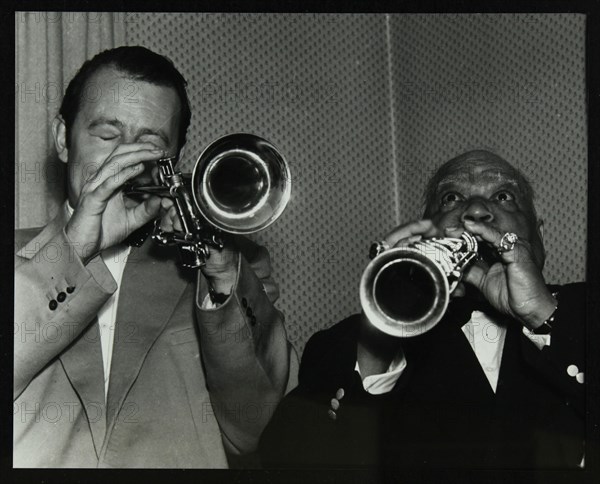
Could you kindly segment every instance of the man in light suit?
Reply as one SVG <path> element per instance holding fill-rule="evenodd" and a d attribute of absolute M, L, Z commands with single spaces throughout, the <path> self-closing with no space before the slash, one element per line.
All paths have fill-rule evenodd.
<path fill-rule="evenodd" d="M 443 164 L 430 181 L 425 194 L 425 219 L 395 227 L 376 248 L 406 246 L 427 237 L 460 237 L 465 230 L 477 238 L 481 258 L 467 269 L 442 320 L 428 332 L 407 337 L 392 337 L 374 328 L 363 313 L 355 315 L 310 338 L 302 357 L 298 387 L 283 400 L 260 440 L 263 463 L 270 467 L 322 466 L 326 467 L 371 466 L 394 468 L 576 468 L 584 465 L 584 338 L 587 295 L 585 283 L 547 286 L 541 273 L 546 254 L 542 242 L 543 226 L 534 209 L 532 187 L 522 174 L 506 161 L 489 151 L 477 150 L 463 154 Z M 394 288 L 397 299 L 412 291 L 411 282 Z"/>
<path fill-rule="evenodd" d="M 282 314 L 272 306 L 279 293 L 271 278 L 267 250 L 242 237 L 229 237 L 222 251 L 211 249 L 206 265 L 197 271 L 180 269 L 175 249 L 156 246 L 149 238 L 132 247 L 124 243 L 151 221 L 161 216 L 163 229 L 178 225 L 172 200 L 151 195 L 141 202 L 123 195 L 122 186 L 130 179 L 144 184 L 156 179 L 155 160 L 180 154 L 191 118 L 184 79 L 169 60 L 142 47 L 122 47 L 101 53 L 83 65 L 70 84 L 52 128 L 58 155 L 68 169 L 68 200 L 55 219 L 44 228 L 17 231 L 15 256 L 14 467 L 228 467 L 227 458 L 252 452 L 272 410 L 289 386 L 294 386 L 294 353 L 285 336 Z"/>

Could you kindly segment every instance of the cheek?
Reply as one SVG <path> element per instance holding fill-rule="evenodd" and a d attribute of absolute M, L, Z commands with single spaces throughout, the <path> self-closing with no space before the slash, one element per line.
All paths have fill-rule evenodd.
<path fill-rule="evenodd" d="M 461 225 L 460 220 L 460 213 L 456 210 L 446 212 L 437 212 L 436 214 L 432 215 L 431 219 L 438 228 L 442 230 L 447 227 L 455 227 Z"/>
<path fill-rule="evenodd" d="M 92 161 L 79 159 L 69 161 L 69 176 L 71 184 L 79 189 L 95 175 L 102 164 Z"/>
<path fill-rule="evenodd" d="M 494 215 L 498 228 L 505 228 L 508 230 L 525 235 L 529 230 L 527 219 L 522 212 L 513 208 L 503 207 L 494 211 Z"/>
<path fill-rule="evenodd" d="M 99 150 L 93 147 L 90 143 L 84 144 L 78 143 L 74 143 L 69 152 L 68 166 L 69 182 L 73 190 L 78 194 L 85 183 L 91 179 L 95 175 L 102 165 L 111 151 L 109 150 Z"/>

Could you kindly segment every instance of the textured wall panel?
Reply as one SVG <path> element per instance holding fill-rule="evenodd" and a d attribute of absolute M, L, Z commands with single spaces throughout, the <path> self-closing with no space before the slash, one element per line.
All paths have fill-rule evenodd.
<path fill-rule="evenodd" d="M 292 168 L 293 194 L 289 207 L 275 225 L 255 237 L 270 249 L 275 277 L 282 290 L 278 306 L 285 312 L 288 335 L 300 350 L 311 334 L 358 310 L 358 282 L 367 260 L 366 253 L 372 239 L 394 224 L 389 92 L 385 16 L 346 15 L 168 14 L 137 14 L 128 18 L 128 45 L 141 44 L 168 56 L 180 67 L 189 83 L 193 116 L 185 158 L 189 164 L 211 140 L 228 132 L 251 131 L 273 142 L 289 160 Z"/>
<path fill-rule="evenodd" d="M 286 313 L 288 335 L 301 351 L 309 335 L 358 309 L 357 288 L 369 243 L 397 222 L 419 217 L 421 191 L 429 174 L 442 162 L 468 149 L 485 148 L 495 151 L 522 169 L 533 180 L 539 212 L 546 222 L 546 238 L 549 257 L 545 272 L 549 281 L 564 282 L 583 279 L 585 268 L 586 212 L 586 144 L 584 46 L 584 17 L 575 15 L 373 15 L 147 14 L 128 15 L 127 44 L 141 44 L 169 56 L 188 78 L 194 114 L 184 161 L 189 166 L 210 140 L 233 131 L 249 131 L 264 136 L 278 146 L 292 164 L 293 196 L 288 209 L 276 224 L 254 238 L 270 248 L 275 276 L 281 287 L 280 308 Z"/>
<path fill-rule="evenodd" d="M 420 213 L 419 197 L 421 188 L 432 171 L 443 162 L 467 150 L 481 148 L 496 152 L 520 168 L 531 180 L 537 195 L 536 206 L 545 223 L 545 241 L 548 254 L 544 275 L 548 281 L 564 283 L 584 279 L 587 213 L 587 151 L 585 93 L 585 19 L 582 15 L 514 14 L 418 15 L 393 16 L 391 29 L 397 150 L 401 177 L 400 211 L 414 217 Z"/>

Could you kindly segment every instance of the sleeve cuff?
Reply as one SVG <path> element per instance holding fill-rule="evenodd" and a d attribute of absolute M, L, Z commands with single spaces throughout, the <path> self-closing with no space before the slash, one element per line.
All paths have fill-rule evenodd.
<path fill-rule="evenodd" d="M 209 294 L 207 294 L 204 298 L 202 303 L 200 307 L 201 309 L 206 310 L 216 309 L 219 305 L 213 302 L 211 299 Z"/>
<path fill-rule="evenodd" d="M 545 334 L 541 335 L 535 334 L 525 327 L 523 327 L 523 333 L 540 351 L 546 346 L 551 346 L 551 334 Z"/>
<path fill-rule="evenodd" d="M 390 392 L 397 382 L 407 365 L 406 357 L 402 352 L 393 359 L 385 373 L 370 375 L 364 378 L 361 376 L 363 387 L 367 392 L 374 395 L 378 395 Z M 360 374 L 360 370 L 358 361 L 356 361 L 355 370 Z"/>
<path fill-rule="evenodd" d="M 74 266 L 69 265 L 68 270 L 73 270 L 78 273 L 82 271 L 87 271 L 96 284 L 105 291 L 110 294 L 114 293 L 117 289 L 117 285 L 110 271 L 104 262 L 100 254 L 97 255 L 88 261 L 88 262 L 85 266 L 77 253 L 72 247 L 72 244 L 63 227 L 61 235 L 64 237 L 69 248 L 69 258 L 73 260 Z"/>

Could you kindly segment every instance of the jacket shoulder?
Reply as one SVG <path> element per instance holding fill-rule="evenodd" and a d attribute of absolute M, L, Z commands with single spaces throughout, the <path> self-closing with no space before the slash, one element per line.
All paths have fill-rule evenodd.
<path fill-rule="evenodd" d="M 351 316 L 332 326 L 326 329 L 319 331 L 311 336 L 307 342 L 306 349 L 312 348 L 319 349 L 324 346 L 329 347 L 333 344 L 347 338 L 352 334 L 356 333 L 359 322 L 359 315 L 357 314 Z"/>
<path fill-rule="evenodd" d="M 328 374 L 335 375 L 344 374 L 349 371 L 353 372 L 356 359 L 356 346 L 360 321 L 360 315 L 357 314 L 349 317 L 329 328 L 316 333 L 310 338 L 305 347 L 301 360 L 299 375 L 300 384 L 309 384 L 316 379 L 323 379 Z"/>

